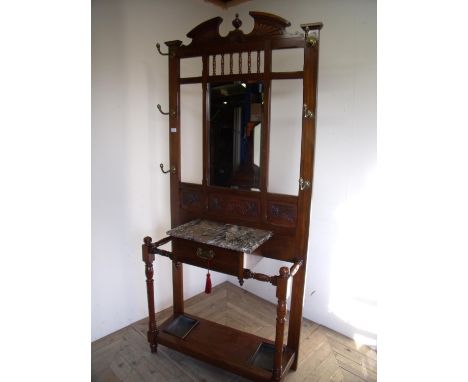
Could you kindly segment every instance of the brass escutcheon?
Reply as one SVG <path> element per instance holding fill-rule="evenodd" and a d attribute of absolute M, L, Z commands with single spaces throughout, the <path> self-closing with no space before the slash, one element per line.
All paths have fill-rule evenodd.
<path fill-rule="evenodd" d="M 200 248 L 198 248 L 196 254 L 199 257 L 205 260 L 211 260 L 214 258 L 215 254 L 213 250 L 207 250 Z"/>

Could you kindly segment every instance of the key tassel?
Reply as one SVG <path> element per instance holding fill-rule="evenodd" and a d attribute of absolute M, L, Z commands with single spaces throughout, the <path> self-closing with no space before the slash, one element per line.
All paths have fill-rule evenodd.
<path fill-rule="evenodd" d="M 210 294 L 212 289 L 212 286 L 211 279 L 209 271 L 208 272 L 206 276 L 206 280 L 205 291 L 206 294 Z"/>

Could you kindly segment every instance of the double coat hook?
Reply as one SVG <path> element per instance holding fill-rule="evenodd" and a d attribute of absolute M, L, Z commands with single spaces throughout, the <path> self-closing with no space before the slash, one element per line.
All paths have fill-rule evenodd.
<path fill-rule="evenodd" d="M 164 167 L 163 163 L 160 164 L 160 168 L 162 172 L 162 173 L 166 174 L 168 173 L 175 174 L 176 172 L 176 167 L 172 165 L 170 169 L 165 171 L 164 168 Z"/>
<path fill-rule="evenodd" d="M 159 104 L 157 104 L 157 107 L 160 113 L 164 115 L 171 115 L 169 116 L 174 117 L 176 116 L 176 112 L 174 110 L 167 112 L 163 112 L 161 108 L 161 105 Z"/>
<path fill-rule="evenodd" d="M 157 43 L 156 46 L 157 49 L 160 54 L 164 56 L 169 56 L 174 57 L 174 54 L 172 53 L 163 53 L 160 48 L 161 47 L 159 43 Z"/>

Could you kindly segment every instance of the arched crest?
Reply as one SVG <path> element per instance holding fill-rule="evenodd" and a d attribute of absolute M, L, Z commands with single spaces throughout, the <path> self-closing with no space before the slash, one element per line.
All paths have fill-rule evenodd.
<path fill-rule="evenodd" d="M 234 30 L 230 31 L 227 36 L 223 37 L 219 34 L 219 27 L 223 20 L 220 16 L 208 20 L 200 24 L 191 30 L 187 35 L 192 41 L 189 46 L 194 46 L 208 42 L 214 42 L 218 43 L 229 42 L 245 42 L 267 36 L 284 35 L 286 27 L 291 26 L 290 22 L 278 16 L 269 13 L 252 11 L 248 14 L 254 18 L 254 28 L 249 34 L 245 34 L 240 28 L 242 23 L 237 14 L 233 22 Z"/>

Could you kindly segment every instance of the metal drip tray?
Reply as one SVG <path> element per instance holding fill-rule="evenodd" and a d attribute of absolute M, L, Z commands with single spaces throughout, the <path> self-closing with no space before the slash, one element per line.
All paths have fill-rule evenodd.
<path fill-rule="evenodd" d="M 250 363 L 255 366 L 269 371 L 273 371 L 274 361 L 274 357 L 275 349 L 274 345 L 268 343 L 262 342 L 257 349 L 255 353 L 250 360 Z M 284 348 L 283 351 L 284 353 Z"/>
<path fill-rule="evenodd" d="M 184 315 L 180 315 L 171 322 L 168 326 L 163 329 L 163 331 L 174 336 L 184 339 L 190 332 L 199 322 L 199 321 Z"/>

